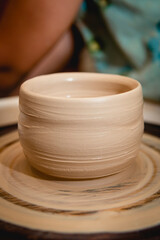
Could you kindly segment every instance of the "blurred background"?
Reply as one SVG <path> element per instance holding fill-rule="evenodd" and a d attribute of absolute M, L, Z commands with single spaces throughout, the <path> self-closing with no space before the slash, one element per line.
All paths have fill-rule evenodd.
<path fill-rule="evenodd" d="M 160 0 L 84 0 L 54 0 L 0 0 L 0 125 L 1 131 L 5 127 L 11 126 L 17 124 L 18 108 L 18 99 L 19 87 L 25 80 L 39 75 L 60 72 L 71 72 L 75 71 L 84 72 L 96 72 L 117 74 L 131 77 L 136 79 L 142 84 L 144 99 L 144 118 L 148 131 L 159 135 L 160 117 L 160 13 L 159 15 L 160 4 Z"/>

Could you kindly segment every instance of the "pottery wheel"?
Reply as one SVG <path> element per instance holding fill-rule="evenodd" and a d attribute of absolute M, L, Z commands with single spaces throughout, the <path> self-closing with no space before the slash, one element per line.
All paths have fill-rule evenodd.
<path fill-rule="evenodd" d="M 160 224 L 160 139 L 144 134 L 140 151 L 138 156 L 135 162 L 127 167 L 123 172 L 107 177 L 91 180 L 71 181 L 53 178 L 44 175 L 33 169 L 26 160 L 19 142 L 17 132 L 13 132 L 0 138 L 0 220 L 30 229 L 34 229 L 64 233 L 89 233 L 112 232 L 124 232 L 151 227 Z"/>

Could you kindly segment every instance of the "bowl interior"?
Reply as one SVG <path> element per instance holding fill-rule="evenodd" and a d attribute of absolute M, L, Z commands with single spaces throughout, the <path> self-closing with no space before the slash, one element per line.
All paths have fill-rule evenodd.
<path fill-rule="evenodd" d="M 69 73 L 65 74 L 56 74 L 45 76 L 41 76 L 37 78 L 31 80 L 26 84 L 27 90 L 45 96 L 60 98 L 91 98 L 100 97 L 119 94 L 127 92 L 137 87 L 138 85 L 137 81 L 121 76 L 102 74 L 81 73 L 77 74 L 73 74 L 73 73 L 69 75 Z"/>

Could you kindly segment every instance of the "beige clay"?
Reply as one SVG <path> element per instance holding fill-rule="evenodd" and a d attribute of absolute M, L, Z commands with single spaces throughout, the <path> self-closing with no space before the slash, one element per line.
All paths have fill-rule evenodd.
<path fill-rule="evenodd" d="M 138 155 L 135 161 L 124 172 L 103 178 L 87 180 L 79 180 L 75 181 L 58 179 L 44 175 L 32 168 L 26 160 L 19 142 L 17 132 L 16 132 L 0 138 L 0 220 L 11 223 L 31 229 L 52 231 L 62 233 L 85 233 L 124 232 L 148 228 L 157 226 L 160 222 L 160 153 L 157 148 L 160 146 L 160 139 L 144 134 L 143 141 L 147 144 L 142 144 Z"/>
<path fill-rule="evenodd" d="M 49 231 L 60 233 L 88 233 L 125 232 L 149 228 L 160 224 L 160 139 L 144 134 L 141 145 L 141 139 L 143 131 L 143 124 L 142 111 L 143 103 L 141 86 L 137 81 L 120 76 L 85 73 L 65 73 L 39 77 L 23 83 L 20 93 L 19 141 L 17 131 L 0 138 L 0 220 L 30 229 Z"/>
<path fill-rule="evenodd" d="M 87 73 L 62 73 L 45 76 L 42 76 L 29 80 L 22 85 L 20 92 L 19 136 L 25 154 L 28 160 L 33 167 L 49 175 L 62 178 L 82 179 L 102 177 L 117 173 L 123 173 L 132 163 L 135 159 L 139 150 L 143 129 L 143 122 L 142 111 L 143 103 L 141 86 L 137 81 L 121 76 L 103 74 Z"/>

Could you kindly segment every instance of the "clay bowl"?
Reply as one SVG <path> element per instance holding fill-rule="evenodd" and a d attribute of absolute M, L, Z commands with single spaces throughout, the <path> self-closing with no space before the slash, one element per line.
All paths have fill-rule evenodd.
<path fill-rule="evenodd" d="M 20 141 L 27 159 L 33 167 L 46 174 L 62 178 L 78 179 L 97 178 L 117 173 L 125 170 L 130 163 L 135 160 L 140 146 L 143 129 L 143 113 L 142 115 L 143 102 L 141 85 L 135 80 L 123 76 L 92 73 L 60 73 L 49 75 L 36 77 L 23 83 L 20 90 L 20 102 L 19 133 Z"/>

